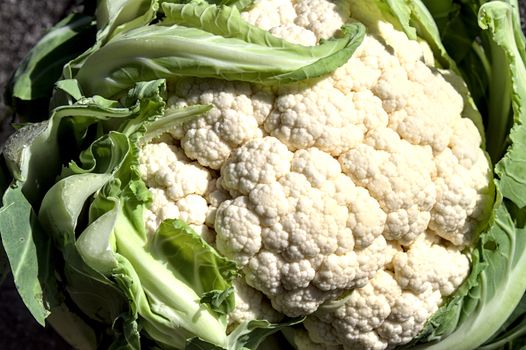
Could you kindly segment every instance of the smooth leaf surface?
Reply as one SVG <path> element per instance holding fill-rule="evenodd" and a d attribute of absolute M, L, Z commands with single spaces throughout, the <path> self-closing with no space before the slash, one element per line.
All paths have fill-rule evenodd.
<path fill-rule="evenodd" d="M 41 325 L 45 325 L 45 319 L 50 314 L 51 302 L 57 297 L 52 294 L 56 293 L 54 276 L 52 275 L 50 263 L 51 242 L 45 233 L 41 231 L 32 208 L 24 196 L 20 187 L 11 187 L 4 193 L 2 201 L 3 206 L 0 210 L 0 229 L 2 244 L 9 259 L 10 266 L 17 289 L 23 301 L 33 316 Z"/>
<path fill-rule="evenodd" d="M 159 0 L 102 0 L 98 2 L 96 12 L 97 26 L 99 29 L 97 36 L 97 43 L 103 44 L 120 33 L 139 27 L 146 25 L 153 20 L 159 7 Z"/>
<path fill-rule="evenodd" d="M 227 314 L 234 308 L 234 293 L 223 294 L 223 299 L 217 299 L 217 294 L 221 295 L 223 291 L 228 290 L 233 280 L 237 275 L 237 267 L 235 263 L 221 256 L 200 237 L 186 224 L 179 220 L 167 220 L 161 224 L 151 243 L 151 249 L 153 256 L 163 261 L 167 261 L 177 277 L 192 287 L 195 292 L 199 295 L 213 292 L 216 296 L 208 295 L 207 301 L 223 301 L 218 305 L 214 305 L 213 310 L 217 309 L 222 314 Z"/>
<path fill-rule="evenodd" d="M 60 77 L 64 65 L 69 61 L 81 53 L 95 42 L 95 27 L 92 17 L 79 14 L 71 14 L 54 26 L 31 50 L 18 67 L 11 81 L 11 85 L 6 92 L 6 101 L 16 103 L 16 99 L 27 101 L 50 97 L 55 83 Z M 47 114 L 44 110 L 40 119 L 47 119 Z"/>
<path fill-rule="evenodd" d="M 365 29 L 360 23 L 354 23 L 343 26 L 343 36 L 322 42 L 319 46 L 309 47 L 292 44 L 277 38 L 243 21 L 236 8 L 212 6 L 201 3 L 191 3 L 186 5 L 164 4 L 166 19 L 159 25 L 152 25 L 132 30 L 119 36 L 91 54 L 81 66 L 76 76 L 86 94 L 97 94 L 110 97 L 131 87 L 137 82 L 163 78 L 172 79 L 183 76 L 216 78 L 272 84 L 287 83 L 321 76 L 330 72 L 347 62 L 364 37 Z M 217 25 L 208 19 L 211 13 L 217 21 Z"/>

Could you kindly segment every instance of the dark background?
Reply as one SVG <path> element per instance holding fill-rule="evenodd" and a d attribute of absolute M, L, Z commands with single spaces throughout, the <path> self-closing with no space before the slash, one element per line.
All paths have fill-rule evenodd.
<path fill-rule="evenodd" d="M 75 0 L 0 0 L 0 94 L 0 116 L 9 115 L 9 109 L 5 107 L 2 94 L 6 83 L 18 63 L 43 34 L 49 28 L 71 10 L 75 5 Z M 60 338 L 53 329 L 40 327 L 25 308 L 16 291 L 10 275 L 0 287 L 0 350 L 23 350 L 27 349 L 36 350 L 68 350 L 72 348 Z M 0 130 L 0 140 L 4 140 L 6 134 L 10 132 L 9 126 L 4 125 Z M 526 0 L 520 0 L 522 19 L 526 10 Z"/>
<path fill-rule="evenodd" d="M 6 83 L 18 63 L 43 34 L 48 29 L 60 19 L 65 16 L 74 4 L 74 0 L 0 0 L 0 116 L 9 115 L 9 111 L 3 102 L 3 91 Z M 59 337 L 53 329 L 49 327 L 43 328 L 34 320 L 23 304 L 14 287 L 11 274 L 0 287 L 0 350 L 61 350 L 72 349 L 66 342 Z M 9 132 L 9 128 L 4 125 L 0 134 L 0 140 L 4 140 L 5 136 Z"/>

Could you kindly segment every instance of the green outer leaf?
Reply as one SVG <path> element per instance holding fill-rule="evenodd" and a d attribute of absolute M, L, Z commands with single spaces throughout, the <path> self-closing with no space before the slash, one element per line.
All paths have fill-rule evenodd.
<path fill-rule="evenodd" d="M 86 94 L 99 94 L 103 96 L 112 96 L 130 87 L 136 82 L 161 78 L 172 79 L 182 76 L 204 77 L 246 81 L 260 83 L 285 83 L 318 76 L 328 73 L 346 62 L 363 39 L 365 29 L 360 23 L 354 23 L 343 27 L 343 37 L 325 41 L 321 45 L 310 47 L 292 44 L 272 36 L 266 32 L 249 25 L 243 21 L 236 10 L 228 7 L 203 6 L 192 4 L 184 6 L 165 4 L 165 8 L 175 10 L 167 18 L 174 17 L 177 12 L 187 8 L 194 8 L 197 12 L 186 12 L 179 18 L 198 26 L 198 15 L 207 16 L 206 8 L 218 15 L 219 26 L 210 26 L 203 20 L 204 29 L 186 27 L 178 25 L 167 26 L 153 25 L 132 30 L 115 38 L 89 56 L 83 64 L 76 76 Z M 221 31 L 226 37 L 214 33 Z"/>
<path fill-rule="evenodd" d="M 81 234 L 75 244 L 82 258 L 87 265 L 105 275 L 110 275 L 117 267 L 117 262 L 114 251 L 115 247 L 112 247 L 112 234 L 117 221 L 118 211 L 116 208 L 107 212 L 99 217 L 88 226 Z"/>
<path fill-rule="evenodd" d="M 150 247 L 152 255 L 162 261 L 168 262 L 173 274 L 192 288 L 201 297 L 201 301 L 223 301 L 218 305 L 211 305 L 213 310 L 223 315 L 227 314 L 234 309 L 234 293 L 222 294 L 231 288 L 232 282 L 238 273 L 236 263 L 220 255 L 186 224 L 180 220 L 167 220 L 162 222 L 151 242 Z M 208 297 L 202 299 L 206 293 Z M 223 297 L 218 299 L 219 295 Z"/>
<path fill-rule="evenodd" d="M 271 323 L 265 320 L 253 320 L 244 322 L 235 328 L 233 332 L 228 337 L 228 344 L 226 349 L 231 350 L 257 349 L 268 337 L 281 330 L 302 323 L 305 318 L 297 318 L 293 319 L 289 319 L 278 323 Z M 184 349 L 187 350 L 218 350 L 223 349 L 198 338 L 191 338 L 187 343 Z"/>
<path fill-rule="evenodd" d="M 423 40 L 429 45 L 433 52 L 435 60 L 443 68 L 447 68 L 459 73 L 454 60 L 448 54 L 442 43 L 439 30 L 433 17 L 422 0 L 373 0 L 365 2 L 356 1 L 351 3 L 351 10 L 352 16 L 365 23 L 369 31 L 373 33 L 379 33 L 378 20 L 391 23 L 397 29 L 405 32 L 408 37 L 413 40 Z M 395 42 L 388 45 L 395 45 L 398 43 Z"/>
<path fill-rule="evenodd" d="M 284 84 L 306 80 L 316 78 L 332 72 L 347 62 L 355 51 L 361 44 L 365 36 L 365 27 L 360 23 L 355 22 L 349 25 L 345 25 L 341 28 L 341 32 L 352 39 L 347 46 L 336 52 L 334 54 L 328 55 L 319 59 L 315 62 L 290 72 L 278 75 L 272 78 L 267 82 L 270 84 L 277 83 Z M 322 43 L 321 46 L 331 41 L 330 40 Z"/>
<path fill-rule="evenodd" d="M 526 198 L 524 190 L 526 186 L 526 105 L 526 68 L 523 56 L 525 42 L 523 38 L 516 42 L 515 25 L 515 19 L 511 6 L 503 2 L 489 3 L 481 8 L 480 19 L 482 27 L 490 31 L 496 43 L 505 53 L 509 67 L 509 71 L 513 72 L 510 82 L 512 93 L 512 105 L 514 118 L 516 123 L 509 136 L 513 144 L 506 154 L 496 167 L 496 172 L 500 179 L 501 188 L 504 196 L 511 199 L 517 206 L 522 207 L 526 206 Z"/>
<path fill-rule="evenodd" d="M 429 45 L 433 51 L 435 58 L 442 68 L 447 68 L 453 70 L 458 75 L 459 71 L 454 60 L 448 54 L 442 42 L 438 28 L 433 18 L 422 1 L 423 0 L 404 0 L 411 10 L 410 23 L 416 30 L 418 37 L 425 40 Z"/>
<path fill-rule="evenodd" d="M 140 328 L 136 317 L 133 312 L 129 312 L 129 313 L 121 315 L 115 320 L 115 324 L 122 323 L 122 331 L 114 327 L 115 334 L 112 343 L 108 348 L 108 350 L 122 350 L 126 349 L 131 350 L 140 350 L 141 348 Z"/>
<path fill-rule="evenodd" d="M 63 162 L 61 158 L 65 156 L 68 162 L 72 157 L 77 157 L 81 140 L 74 140 L 74 145 L 64 143 L 66 139 L 85 137 L 84 133 L 90 125 L 97 123 L 104 126 L 104 121 L 112 120 L 110 127 L 117 127 L 123 124 L 128 120 L 141 115 L 140 124 L 146 120 L 152 121 L 163 114 L 158 111 L 165 105 L 159 96 L 164 90 L 164 81 L 152 81 L 138 84 L 143 87 L 127 98 L 125 107 L 116 101 L 105 99 L 99 96 L 95 96 L 88 98 L 82 98 L 73 105 L 63 106 L 54 109 L 49 120 L 38 124 L 29 124 L 9 137 L 4 147 L 3 154 L 8 168 L 14 177 L 21 182 L 25 196 L 34 207 L 38 208 L 40 200 L 51 186 L 55 183 Z M 72 93 L 77 94 L 73 84 L 65 84 L 66 88 L 73 89 Z M 64 130 L 64 126 L 68 120 L 73 130 Z"/>
<path fill-rule="evenodd" d="M 159 336 L 164 335 L 158 339 L 154 337 L 157 341 L 175 345 L 192 334 L 196 335 L 214 344 L 222 346 L 226 339 L 226 323 L 208 310 L 206 306 L 199 304 L 200 297 L 193 288 L 198 281 L 187 284 L 173 272 L 178 267 L 167 268 L 166 261 L 155 258 L 147 248 L 143 239 L 137 235 L 129 220 L 124 215 L 120 215 L 114 230 L 117 253 L 129 262 L 140 285 L 148 299 L 148 304 L 137 312 L 148 321 L 151 331 L 157 330 Z M 211 253 L 213 249 L 210 248 L 193 253 L 207 255 Z M 181 339 L 180 332 L 187 335 Z M 148 311 L 153 312 L 153 317 Z"/>
<path fill-rule="evenodd" d="M 404 31 L 404 28 L 400 22 L 400 19 L 395 16 L 391 8 L 386 0 L 372 0 L 368 1 L 350 1 L 351 16 L 365 25 L 369 34 L 379 34 L 379 26 L 380 21 L 391 23 L 396 30 Z"/>
<path fill-rule="evenodd" d="M 506 322 L 497 333 L 482 346 L 478 350 L 494 350 L 506 348 L 511 349 L 517 348 L 516 345 L 525 345 L 526 329 L 526 295 L 523 295 L 521 301 L 510 316 Z"/>
<path fill-rule="evenodd" d="M 517 54 L 517 47 L 524 47 L 524 41 L 515 42 L 513 21 L 513 8 L 505 2 L 495 1 L 484 4 L 479 10 L 479 20 L 481 26 L 495 43 L 492 49 L 500 48 L 506 53 L 507 61 L 498 61 L 505 65 L 492 68 L 499 71 L 507 70 L 512 73 L 513 78 L 512 91 L 516 126 L 509 132 L 513 143 L 504 158 L 497 164 L 496 169 L 499 179 L 495 179 L 497 198 L 492 219 L 486 232 L 481 234 L 480 241 L 472 257 L 474 266 L 471 276 L 450 303 L 428 322 L 435 327 L 434 333 L 422 335 L 427 340 L 442 340 L 431 345 L 421 345 L 416 348 L 437 349 L 475 349 L 500 330 L 521 299 L 526 288 L 526 275 L 522 272 L 526 271 L 526 230 L 525 225 L 526 209 L 524 199 L 519 195 L 526 190 L 526 173 L 520 168 L 526 146 L 523 141 L 526 137 L 525 115 L 520 105 L 525 103 L 526 73 L 521 55 Z M 507 114 L 491 116 L 495 118 L 507 118 Z"/>
<path fill-rule="evenodd" d="M 97 43 L 102 45 L 112 38 L 122 33 L 132 29 L 147 25 L 154 19 L 159 8 L 159 0 L 102 0 L 98 2 L 96 12 L 97 25 L 99 29 L 97 36 Z"/>
<path fill-rule="evenodd" d="M 56 89 L 68 95 L 68 96 L 73 98 L 75 102 L 79 100 L 83 97 L 82 93 L 78 84 L 78 81 L 74 79 L 64 79 L 66 80 L 61 80 L 56 83 Z M 72 103 L 65 103 L 68 104 L 74 104 Z M 59 106 L 54 106 L 57 107 Z"/>
<path fill-rule="evenodd" d="M 13 104 L 15 99 L 27 101 L 41 98 L 50 97 L 55 83 L 59 78 L 64 65 L 92 45 L 95 39 L 95 28 L 92 17 L 76 14 L 71 14 L 54 26 L 31 50 L 18 67 L 11 81 L 10 86 L 6 92 L 6 101 Z M 41 120 L 47 117 L 46 113 L 42 113 Z"/>
<path fill-rule="evenodd" d="M 123 293 L 117 289 L 113 282 L 84 263 L 80 255 L 73 245 L 68 247 L 63 253 L 64 263 L 62 274 L 64 276 L 62 283 L 65 287 L 67 292 L 67 300 L 80 316 L 89 321 L 90 325 L 96 327 L 96 332 L 106 331 L 114 322 L 116 318 L 128 309 L 128 301 Z M 93 321 L 99 322 L 95 326 Z M 104 334 L 99 334 L 100 339 Z"/>
<path fill-rule="evenodd" d="M 514 309 L 526 288 L 526 276 L 523 272 L 526 267 L 526 254 L 522 254 L 526 248 L 526 230 L 524 226 L 516 227 L 517 223 L 510 214 L 510 208 L 514 206 L 498 200 L 496 204 L 495 218 L 488 232 L 481 236 L 480 249 L 483 259 L 488 264 L 478 277 L 478 284 L 469 290 L 469 294 L 462 300 L 458 323 L 453 333 L 435 344 L 418 346 L 413 349 L 451 349 L 468 350 L 476 348 L 482 344 L 497 331 Z"/>
<path fill-rule="evenodd" d="M 129 136 L 137 132 L 136 137 L 142 137 L 147 127 L 152 123 L 164 116 L 164 112 L 166 95 L 166 82 L 163 80 L 154 80 L 146 82 L 140 82 L 135 84 L 134 88 L 129 91 L 125 100 L 127 105 L 137 104 L 138 115 L 125 123 L 120 129 L 125 135 Z"/>
<path fill-rule="evenodd" d="M 220 290 L 213 290 L 208 292 L 204 292 L 201 297 L 200 302 L 202 304 L 208 305 L 212 311 L 221 316 L 226 316 L 234 310 L 235 304 L 234 287 L 225 287 L 228 289 Z"/>
<path fill-rule="evenodd" d="M 102 0 L 97 3 L 96 15 L 98 28 L 97 39 L 93 46 L 65 64 L 62 71 L 62 79 L 72 79 L 76 76 L 79 69 L 90 55 L 97 50 L 113 37 L 135 28 L 148 25 L 156 17 L 159 0 Z M 66 104 L 54 95 L 51 104 L 52 107 L 57 107 Z"/>
<path fill-rule="evenodd" d="M 185 5 L 164 3 L 162 7 L 166 17 L 161 24 L 176 24 L 201 29 L 213 34 L 222 36 L 226 38 L 237 38 L 251 43 L 269 47 L 294 47 L 294 45 L 272 35 L 268 32 L 246 22 L 242 19 L 237 8 L 225 6 L 211 6 L 204 3 L 190 3 Z M 356 23 L 353 25 L 341 27 L 343 34 L 355 38 L 345 48 L 329 56 L 319 59 L 314 63 L 292 72 L 287 73 L 271 78 L 284 83 L 305 80 L 323 75 L 334 70 L 347 61 L 362 42 L 365 34 L 365 27 Z M 328 49 L 324 45 L 311 48 L 311 56 L 317 56 Z M 331 41 L 336 44 L 335 40 Z"/>
<path fill-rule="evenodd" d="M 79 137 L 84 138 L 88 135 L 84 132 L 90 125 L 98 121 L 103 122 L 111 118 L 121 123 L 127 119 L 136 116 L 149 120 L 146 113 L 141 114 L 139 110 L 142 102 L 129 97 L 130 108 L 122 107 L 115 101 L 106 100 L 96 96 L 88 99 L 83 98 L 74 105 L 60 107 L 54 110 L 50 121 L 43 123 L 30 125 L 21 129 L 6 143 L 3 154 L 8 169 L 15 177 L 15 187 L 11 187 L 5 192 L 3 206 L 0 210 L 0 229 L 2 241 L 14 273 L 15 282 L 24 302 L 42 325 L 52 306 L 61 304 L 56 300 L 67 296 L 77 304 L 75 311 L 108 325 L 122 310 L 123 304 L 120 295 L 104 276 L 98 274 L 86 266 L 69 243 L 73 242 L 78 215 L 82 209 L 82 203 L 75 206 L 72 201 L 78 200 L 79 191 L 86 189 L 85 182 L 80 181 L 82 186 L 77 188 L 66 180 L 56 187 L 55 197 L 60 200 L 56 203 L 50 199 L 43 212 L 53 207 L 55 214 L 64 220 L 55 221 L 67 235 L 57 237 L 63 251 L 63 257 L 57 256 L 58 260 L 64 259 L 63 270 L 51 271 L 51 268 L 62 268 L 55 264 L 51 267 L 52 259 L 49 253 L 51 242 L 47 235 L 42 231 L 33 212 L 33 208 L 39 208 L 43 196 L 59 174 L 62 163 L 61 154 L 69 145 L 64 141 L 72 135 L 63 132 L 64 121 L 75 120 L 73 124 Z M 58 295 L 54 290 L 54 274 L 60 275 L 62 285 L 66 290 L 66 296 Z M 85 196 L 89 196 L 100 185 L 93 186 L 93 173 L 78 177 L 87 181 L 91 188 Z M 145 103 L 151 103 L 150 99 L 144 95 Z M 69 89 L 72 84 L 65 84 L 64 88 Z M 148 104 L 148 111 L 156 110 Z M 104 294 L 105 300 L 99 299 Z M 102 174 L 98 179 L 107 175 Z"/>
<path fill-rule="evenodd" d="M 111 174 L 104 174 L 89 173 L 66 177 L 58 182 L 48 191 L 43 199 L 39 215 L 39 220 L 49 233 L 53 235 L 55 242 L 61 249 L 70 244 L 74 244 L 75 238 L 75 229 L 81 212 L 87 199 L 97 191 L 111 179 Z"/>
<path fill-rule="evenodd" d="M 52 306 L 48 303 L 56 298 L 55 281 L 50 268 L 51 259 L 50 255 L 51 243 L 45 233 L 40 230 L 31 206 L 22 193 L 20 186 L 16 185 L 4 192 L 2 202 L 3 206 L 0 210 L 0 230 L 3 246 L 9 260 L 16 287 L 23 301 L 37 322 L 43 326 Z"/>
<path fill-rule="evenodd" d="M 116 132 L 109 132 L 98 139 L 79 155 L 80 166 L 75 162 L 70 162 L 70 169 L 78 174 L 91 172 L 99 174 L 111 174 L 121 167 L 127 153 L 129 152 L 130 148 L 129 140 L 124 134 Z M 112 152 L 108 154 L 108 149 L 112 149 Z"/>
<path fill-rule="evenodd" d="M 177 126 L 190 121 L 203 115 L 213 108 L 212 105 L 193 105 L 185 108 L 167 108 L 163 116 L 150 123 L 146 127 L 146 131 L 141 141 L 144 144 L 165 133 L 172 130 Z"/>
<path fill-rule="evenodd" d="M 60 306 L 53 308 L 52 312 L 47 319 L 48 323 L 54 328 L 57 333 L 76 349 L 91 350 L 97 350 L 97 336 L 94 330 L 89 326 L 85 322 L 79 315 L 72 311 L 65 305 L 61 304 Z"/>
<path fill-rule="evenodd" d="M 411 8 L 406 0 L 381 0 L 385 2 L 390 9 L 392 14 L 398 19 L 401 26 L 403 30 L 409 39 L 416 40 L 417 38 L 417 33 L 415 29 L 411 23 L 412 13 Z"/>
<path fill-rule="evenodd" d="M 223 345 L 226 340 L 226 316 L 214 314 L 209 306 L 201 304 L 202 294 L 216 292 L 220 294 L 232 287 L 224 276 L 235 276 L 235 264 L 221 257 L 183 224 L 170 226 L 166 223 L 166 239 L 159 241 L 160 256 L 157 260 L 150 251 L 144 227 L 143 209 L 150 196 L 137 171 L 138 144 L 147 126 L 163 113 L 164 101 L 160 96 L 164 90 L 164 82 L 155 81 L 136 84 L 124 102 L 134 106 L 134 118 L 123 120 L 117 115 L 118 124 L 107 123 L 123 132 L 111 132 L 95 140 L 71 167 L 71 174 L 59 181 L 48 192 L 43 202 L 41 213 L 46 213 L 55 226 L 49 230 L 60 236 L 60 231 L 66 232 L 85 263 L 92 268 L 116 281 L 120 289 L 128 298 L 132 309 L 124 319 L 126 327 L 124 333 L 115 345 L 125 343 L 122 336 L 136 342 L 138 338 L 137 321 L 142 326 L 145 332 L 160 344 L 182 347 L 187 338 L 197 335 L 215 344 Z M 89 222 L 77 241 L 72 233 L 78 230 L 78 213 L 89 205 Z M 182 243 L 193 246 L 199 257 L 199 266 L 193 264 L 196 260 L 173 248 Z M 78 209 L 64 213 L 60 205 L 53 207 L 49 205 L 55 197 L 71 203 L 66 207 Z M 217 305 L 217 310 L 225 311 L 233 306 L 232 298 L 226 293 L 223 302 Z M 178 111 L 179 116 L 201 113 L 202 106 Z M 66 185 L 75 183 L 84 188 L 84 194 L 73 192 L 74 187 Z M 86 194 L 93 193 L 93 189 L 99 189 L 92 200 Z M 171 233 L 180 237 L 180 242 L 173 242 Z M 75 253 L 67 243 L 65 252 Z M 180 265 L 185 265 L 186 269 L 179 274 Z M 79 271 L 73 276 L 83 276 L 83 272 Z M 65 215 L 65 219 L 55 219 Z"/>
<path fill-rule="evenodd" d="M 435 21 L 422 0 L 380 0 L 386 2 L 395 18 L 396 17 L 403 30 L 410 39 L 414 40 L 423 39 L 429 45 L 433 52 L 436 61 L 440 64 L 442 68 L 447 68 L 459 73 L 455 61 L 451 58 L 444 47 Z"/>
<path fill-rule="evenodd" d="M 50 122 L 46 121 L 41 123 L 29 124 L 18 130 L 8 138 L 4 145 L 3 152 L 3 156 L 10 175 L 16 180 L 24 183 L 30 175 L 29 173 L 30 169 L 29 163 L 31 159 L 31 146 L 48 128 Z"/>
<path fill-rule="evenodd" d="M 238 9 L 234 7 L 209 5 L 203 2 L 191 2 L 187 4 L 179 4 L 163 3 L 162 7 L 165 17 L 160 24 L 166 26 L 178 25 L 193 28 L 200 29 L 210 34 L 221 36 L 225 38 L 234 38 L 239 39 L 251 44 L 260 45 L 266 47 L 287 48 L 292 50 L 297 49 L 304 49 L 310 56 L 317 56 L 327 49 L 319 46 L 315 46 L 308 49 L 300 45 L 294 44 L 272 35 L 267 31 L 250 24 L 243 20 Z"/>
<path fill-rule="evenodd" d="M 240 11 L 244 10 L 248 10 L 251 5 L 253 4 L 254 0 L 205 0 L 207 3 L 217 5 L 222 5 L 234 7 Z M 188 0 L 190 1 L 182 1 L 184 2 L 188 2 L 193 0 Z M 179 0 L 175 2 L 179 3 Z M 165 2 L 169 2 L 171 1 L 167 1 Z"/>

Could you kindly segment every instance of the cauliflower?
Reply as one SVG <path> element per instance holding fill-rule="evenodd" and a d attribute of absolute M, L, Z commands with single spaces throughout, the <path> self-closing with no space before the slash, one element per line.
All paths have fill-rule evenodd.
<path fill-rule="evenodd" d="M 249 140 L 262 137 L 262 131 L 259 127 L 269 114 L 272 106 L 272 94 L 264 89 L 258 89 L 246 83 L 230 82 L 215 80 L 196 80 L 190 79 L 178 82 L 174 89 L 174 96 L 167 102 L 176 108 L 194 104 L 211 104 L 213 108 L 206 117 L 184 125 L 182 129 L 177 127 L 172 133 L 175 138 L 181 140 L 181 146 L 188 157 L 197 160 L 201 165 L 214 169 L 219 169 L 224 161 L 229 157 L 231 151 Z"/>
<path fill-rule="evenodd" d="M 264 319 L 273 322 L 279 322 L 284 316 L 273 309 L 269 302 L 261 292 L 247 285 L 243 279 L 236 279 L 233 284 L 236 303 L 234 310 L 228 314 L 229 325 L 234 326 L 242 322 L 258 319 Z"/>
<path fill-rule="evenodd" d="M 219 253 L 236 262 L 243 274 L 234 284 L 238 304 L 229 317 L 231 325 L 250 319 L 306 316 L 305 328 L 296 335 L 298 349 L 386 349 L 410 342 L 422 329 L 427 320 L 464 281 L 470 270 L 470 261 L 464 249 L 472 244 L 482 224 L 487 220 L 492 201 L 491 170 L 478 129 L 471 120 L 463 117 L 465 106 L 464 98 L 432 64 L 428 47 L 410 39 L 390 24 L 379 22 L 348 62 L 325 77 L 272 87 L 249 83 L 203 78 L 182 78 L 171 84 L 167 110 L 199 104 L 213 106 L 202 118 L 183 123 L 141 150 L 140 171 L 154 198 L 144 217 L 151 234 L 165 218 L 179 218 L 191 224 Z M 281 38 L 302 45 L 313 45 L 334 35 L 352 14 L 350 2 L 326 0 L 306 1 L 256 1 L 241 15 L 244 20 Z"/>
<path fill-rule="evenodd" d="M 415 347 L 441 350 L 512 347 L 523 340 L 526 256 L 525 209 L 526 100 L 525 37 L 520 35 L 519 12 L 514 1 L 446 1 L 438 7 L 431 1 L 338 0 L 100 1 L 84 9 L 86 16 L 69 16 L 50 30 L 16 71 L 6 95 L 16 113 L 38 122 L 22 126 L 6 142 L 1 154 L 0 259 L 11 272 L 20 296 L 36 320 L 43 325 L 50 319 L 73 345 L 85 348 L 124 347 L 128 348 L 217 349 L 378 350 Z M 61 81 L 48 66 L 49 57 L 56 57 L 56 67 L 63 67 Z M 24 106 L 50 105 L 49 114 Z"/>
<path fill-rule="evenodd" d="M 210 212 L 224 199 L 214 187 L 213 175 L 211 171 L 188 159 L 182 150 L 174 144 L 174 140 L 166 134 L 156 142 L 150 143 L 143 147 L 140 153 L 140 165 L 139 170 L 153 196 L 152 204 L 145 212 L 145 225 L 149 235 L 153 235 L 161 222 L 167 219 L 178 218 L 186 222 L 208 242 L 212 243 L 215 239 L 213 232 L 206 226 L 207 218 L 211 215 Z"/>

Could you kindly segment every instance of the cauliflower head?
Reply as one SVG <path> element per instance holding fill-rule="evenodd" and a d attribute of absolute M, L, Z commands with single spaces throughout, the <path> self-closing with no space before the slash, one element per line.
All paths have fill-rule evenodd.
<path fill-rule="evenodd" d="M 450 74 L 433 67 L 428 47 L 410 39 L 391 24 L 380 22 L 369 32 L 351 59 L 329 76 L 271 88 L 248 83 L 187 77 L 171 83 L 167 109 L 208 103 L 213 108 L 201 118 L 180 125 L 141 149 L 141 174 L 153 195 L 153 202 L 146 214 L 147 229 L 152 234 L 163 219 L 178 218 L 186 221 L 223 255 L 238 263 L 243 275 L 235 285 L 238 305 L 230 318 L 232 324 L 246 319 L 306 316 L 303 340 L 297 342 L 300 349 L 384 349 L 407 343 L 419 333 L 428 319 L 461 284 L 470 271 L 470 261 L 464 250 L 472 244 L 492 208 L 491 170 L 480 133 L 473 121 L 465 117 L 465 97 L 450 82 Z M 257 0 L 241 15 L 246 21 L 288 41 L 312 46 L 331 36 L 352 17 L 352 1 Z"/>

